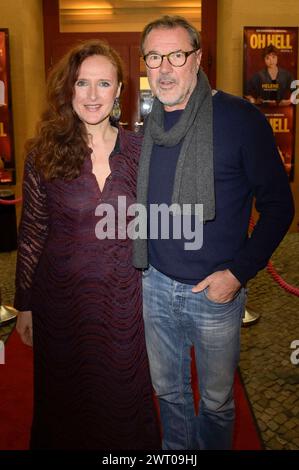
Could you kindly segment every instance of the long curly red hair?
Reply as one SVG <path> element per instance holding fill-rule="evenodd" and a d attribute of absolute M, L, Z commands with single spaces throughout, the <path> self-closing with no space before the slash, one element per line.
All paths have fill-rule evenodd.
<path fill-rule="evenodd" d="M 87 57 L 95 55 L 101 55 L 107 57 L 116 68 L 117 72 L 118 83 L 123 83 L 123 69 L 122 62 L 117 52 L 106 43 L 100 40 L 88 40 L 73 48 L 54 66 L 49 75 L 47 83 L 47 107 L 43 113 L 37 127 L 36 136 L 26 142 L 26 152 L 34 155 L 36 167 L 47 180 L 56 178 L 73 179 L 79 176 L 81 167 L 88 150 L 88 138 L 85 126 L 74 111 L 72 105 L 74 86 L 78 76 L 80 66 Z"/>

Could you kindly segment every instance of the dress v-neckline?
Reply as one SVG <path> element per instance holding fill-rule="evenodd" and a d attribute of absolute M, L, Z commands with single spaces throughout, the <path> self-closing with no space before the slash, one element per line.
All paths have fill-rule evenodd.
<path fill-rule="evenodd" d="M 94 174 L 92 170 L 92 175 L 94 176 L 96 185 L 97 185 L 98 191 L 100 194 L 103 194 L 106 184 L 107 180 L 110 178 L 111 174 L 111 170 L 110 168 L 110 172 L 105 179 L 104 183 L 102 188 L 101 188 L 96 176 L 95 173 Z M 110 159 L 110 156 L 109 157 Z"/>
<path fill-rule="evenodd" d="M 112 172 L 111 168 L 110 161 L 111 156 L 115 153 L 119 145 L 119 130 L 118 130 L 115 141 L 114 146 L 108 158 L 108 162 L 110 170 L 110 171 L 105 179 L 102 189 L 99 183 L 95 173 L 93 171 L 92 153 L 93 151 L 91 147 L 89 147 L 90 151 L 89 158 L 90 158 L 91 172 L 94 178 L 97 189 L 100 194 L 103 194 L 107 181 L 111 178 Z"/>

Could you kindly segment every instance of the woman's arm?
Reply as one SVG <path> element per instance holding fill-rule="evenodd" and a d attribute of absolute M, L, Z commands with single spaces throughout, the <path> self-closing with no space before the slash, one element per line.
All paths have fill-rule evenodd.
<path fill-rule="evenodd" d="M 24 169 L 23 188 L 23 202 L 21 220 L 19 228 L 18 243 L 18 250 L 16 272 L 16 279 L 15 308 L 27 315 L 31 310 L 31 291 L 34 280 L 36 269 L 48 235 L 49 227 L 49 218 L 47 204 L 47 196 L 44 182 L 35 167 L 33 156 L 29 155 L 26 160 Z M 18 323 L 20 327 L 21 319 Z"/>
<path fill-rule="evenodd" d="M 16 329 L 20 336 L 23 343 L 29 346 L 33 346 L 32 322 L 32 312 L 30 311 L 23 311 L 18 313 L 17 321 L 16 325 Z"/>

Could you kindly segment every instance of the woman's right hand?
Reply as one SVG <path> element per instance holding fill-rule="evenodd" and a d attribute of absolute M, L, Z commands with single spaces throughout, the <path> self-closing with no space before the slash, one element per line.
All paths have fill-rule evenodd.
<path fill-rule="evenodd" d="M 20 336 L 23 343 L 29 346 L 33 346 L 32 324 L 32 312 L 30 311 L 20 311 L 17 318 L 16 329 Z"/>

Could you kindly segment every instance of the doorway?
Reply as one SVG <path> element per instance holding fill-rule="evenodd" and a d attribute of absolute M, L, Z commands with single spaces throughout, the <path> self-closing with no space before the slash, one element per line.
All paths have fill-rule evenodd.
<path fill-rule="evenodd" d="M 203 66 L 211 80 L 212 86 L 215 79 L 215 70 L 216 58 L 211 51 L 216 55 L 216 46 L 217 0 L 202 0 L 173 2 L 169 1 L 147 0 L 140 3 L 138 0 L 100 0 L 93 2 L 93 7 L 85 8 L 92 3 L 82 0 L 43 0 L 45 63 L 46 74 L 55 63 L 66 53 L 69 48 L 82 40 L 96 38 L 105 40 L 118 51 L 125 65 L 125 85 L 122 95 L 121 104 L 122 112 L 119 124 L 128 129 L 137 130 L 142 120 L 142 115 L 146 94 L 142 88 L 144 82 L 140 77 L 145 77 L 144 68 L 140 59 L 140 43 L 141 31 L 146 23 L 164 14 L 181 14 L 202 30 L 202 40 L 207 54 L 203 56 Z M 201 20 L 207 17 L 207 28 L 201 28 Z M 138 3 L 143 6 L 135 8 Z"/>

